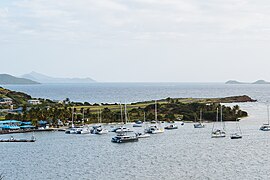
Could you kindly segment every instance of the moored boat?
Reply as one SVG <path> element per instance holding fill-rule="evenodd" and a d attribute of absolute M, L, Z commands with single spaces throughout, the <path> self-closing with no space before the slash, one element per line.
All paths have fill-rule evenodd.
<path fill-rule="evenodd" d="M 178 126 L 174 124 L 171 124 L 167 126 L 166 125 L 165 129 L 168 130 L 178 129 Z"/>

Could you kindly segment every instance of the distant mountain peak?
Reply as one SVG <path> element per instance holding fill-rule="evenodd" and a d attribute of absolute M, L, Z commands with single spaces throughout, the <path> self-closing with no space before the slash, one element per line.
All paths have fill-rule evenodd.
<path fill-rule="evenodd" d="M 86 78 L 64 78 L 52 77 L 33 71 L 27 74 L 22 75 L 22 77 L 26 78 L 43 83 L 92 83 L 96 81 L 88 77 Z"/>
<path fill-rule="evenodd" d="M 7 74 L 0 74 L 0 84 L 38 84 L 40 83 L 26 78 L 20 78 Z"/>
<path fill-rule="evenodd" d="M 252 83 L 253 84 L 270 84 L 270 82 L 268 82 L 264 80 L 258 80 Z"/>
<path fill-rule="evenodd" d="M 270 82 L 268 82 L 264 80 L 258 80 L 252 83 L 241 82 L 234 80 L 230 80 L 225 83 L 226 84 L 270 84 Z"/>

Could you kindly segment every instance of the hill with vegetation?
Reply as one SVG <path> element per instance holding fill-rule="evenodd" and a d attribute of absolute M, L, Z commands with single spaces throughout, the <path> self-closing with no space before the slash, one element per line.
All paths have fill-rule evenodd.
<path fill-rule="evenodd" d="M 3 84 L 1 85 L 14 84 L 25 84 L 23 85 L 28 84 L 39 84 L 38 82 L 28 79 L 24 78 L 20 78 L 13 76 L 12 76 L 8 74 L 0 74 L 0 85 Z"/>
<path fill-rule="evenodd" d="M 0 97 L 9 97 L 15 102 L 17 107 L 23 107 L 23 113 L 9 113 L 5 114 L 5 119 L 15 119 L 25 121 L 31 121 L 36 125 L 38 120 L 46 120 L 56 126 L 59 118 L 62 122 L 66 123 L 70 122 L 72 118 L 72 112 L 73 110 L 75 115 L 74 119 L 76 124 L 82 123 L 83 119 L 83 111 L 85 119 L 84 123 L 98 123 L 98 116 L 97 112 L 101 111 L 101 114 L 103 123 L 121 122 L 121 105 L 116 103 L 114 104 L 108 104 L 104 103 L 100 104 L 91 104 L 87 102 L 82 103 L 80 102 L 70 102 L 68 98 L 62 102 L 54 102 L 48 99 L 39 99 L 42 103 L 38 105 L 28 105 L 26 101 L 32 98 L 32 97 L 24 93 L 12 91 L 2 88 L 0 88 Z M 229 121 L 248 116 L 248 113 L 240 109 L 241 108 L 237 105 L 233 107 L 222 105 L 219 103 L 245 102 L 252 102 L 257 101 L 245 95 L 243 96 L 239 96 L 220 98 L 170 98 L 162 99 L 157 101 L 158 115 L 158 121 L 173 121 L 178 120 L 191 121 L 195 121 L 198 119 L 200 110 L 203 110 L 203 119 L 206 121 L 215 121 L 216 117 L 216 108 L 223 108 L 223 117 L 224 121 Z M 144 114 L 146 115 L 146 120 L 149 121 L 155 119 L 155 101 L 145 101 L 147 102 L 142 102 L 127 104 L 128 119 L 132 122 L 139 120 L 143 120 Z"/>

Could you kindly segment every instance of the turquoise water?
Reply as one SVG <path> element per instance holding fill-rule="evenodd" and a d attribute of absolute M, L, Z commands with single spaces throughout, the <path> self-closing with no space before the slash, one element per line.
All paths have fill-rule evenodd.
<path fill-rule="evenodd" d="M 29 86 L 8 86 L 15 90 L 22 90 L 36 96 L 59 99 L 63 97 L 69 97 L 74 100 L 78 100 L 94 102 L 113 102 L 117 99 L 129 102 L 169 97 L 221 97 L 225 96 L 247 94 L 260 101 L 255 103 L 239 103 L 240 107 L 249 112 L 250 116 L 239 123 L 243 132 L 243 139 L 237 140 L 231 140 L 228 135 L 234 132 L 235 124 L 231 122 L 226 124 L 227 137 L 220 139 L 211 139 L 212 122 L 207 124 L 205 129 L 194 129 L 192 124 L 187 123 L 176 130 L 166 131 L 162 134 L 153 135 L 147 139 L 140 139 L 137 143 L 115 144 L 110 142 L 111 138 L 116 134 L 110 133 L 101 136 L 93 135 L 68 135 L 61 132 L 44 132 L 35 134 L 37 141 L 33 143 L 0 143 L 0 172 L 4 173 L 6 179 L 101 179 L 209 179 L 270 179 L 270 163 L 268 163 L 270 146 L 270 132 L 263 132 L 258 130 L 261 124 L 267 121 L 266 107 L 264 103 L 270 96 L 270 85 L 234 85 L 212 84 L 160 84 L 98 84 L 96 88 L 94 84 L 88 85 L 53 85 Z M 15 134 L 14 138 L 30 138 L 32 134 Z M 9 135 L 2 135 L 0 138 L 9 138 Z M 136 127 L 135 131 L 142 131 Z"/>

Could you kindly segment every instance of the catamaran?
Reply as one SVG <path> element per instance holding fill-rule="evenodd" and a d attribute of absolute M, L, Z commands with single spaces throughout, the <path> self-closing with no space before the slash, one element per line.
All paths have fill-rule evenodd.
<path fill-rule="evenodd" d="M 194 126 L 194 128 L 204 128 L 205 126 L 206 125 L 202 124 L 202 108 L 200 111 L 200 122 L 199 123 L 195 123 Z"/>
<path fill-rule="evenodd" d="M 267 103 L 267 111 L 268 119 L 268 123 L 267 124 L 263 124 L 260 128 L 260 130 L 265 131 L 270 131 L 270 124 L 269 120 L 270 122 L 269 118 L 270 120 L 269 115 L 269 106 Z"/>
<path fill-rule="evenodd" d="M 157 119 L 157 101 L 155 101 L 155 124 L 151 124 L 149 127 L 145 129 L 145 132 L 148 133 L 153 134 L 162 133 L 164 132 L 164 128 L 160 127 L 160 124 Z"/>
<path fill-rule="evenodd" d="M 223 127 L 221 129 L 217 128 L 215 128 L 215 123 L 213 123 L 212 134 L 212 138 L 221 138 L 226 137 L 225 126 L 223 123 Z M 220 120 L 222 126 L 222 107 L 221 105 L 220 114 Z M 216 123 L 218 123 L 218 108 L 217 108 Z"/>
<path fill-rule="evenodd" d="M 98 119 L 98 123 L 101 123 L 98 125 L 93 126 L 93 129 L 91 131 L 92 134 L 99 134 L 97 135 L 107 134 L 108 132 L 108 130 L 102 127 L 102 116 L 101 111 L 100 109 L 97 113 Z"/>

